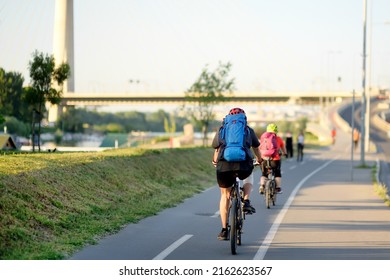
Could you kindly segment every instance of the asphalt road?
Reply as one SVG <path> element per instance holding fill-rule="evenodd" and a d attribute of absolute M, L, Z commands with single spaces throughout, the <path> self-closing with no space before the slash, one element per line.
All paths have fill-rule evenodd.
<path fill-rule="evenodd" d="M 89 246 L 72 257 L 72 259 L 127 259 L 140 260 L 163 259 L 199 260 L 242 259 L 253 259 L 258 254 L 264 254 L 264 248 L 260 249 L 266 237 L 293 191 L 292 187 L 302 183 L 302 179 L 322 166 L 325 162 L 320 159 L 315 159 L 316 152 L 310 152 L 302 163 L 293 160 L 284 162 L 284 179 L 289 186 L 284 188 L 284 193 L 278 196 L 277 206 L 267 209 L 262 196 L 258 195 L 258 186 L 256 182 L 251 199 L 257 211 L 254 215 L 247 215 L 244 226 L 243 245 L 238 248 L 238 254 L 233 256 L 230 251 L 229 242 L 216 240 L 221 227 L 218 213 L 219 195 L 219 188 L 215 186 L 173 208 L 162 211 L 159 215 L 147 218 L 137 224 L 130 224 L 117 234 L 105 238 L 96 245 Z M 259 183 L 260 171 L 258 167 L 255 172 L 254 181 Z"/>

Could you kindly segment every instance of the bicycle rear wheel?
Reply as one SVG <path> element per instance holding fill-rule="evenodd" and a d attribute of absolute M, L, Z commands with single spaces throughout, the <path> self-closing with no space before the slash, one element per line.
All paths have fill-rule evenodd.
<path fill-rule="evenodd" d="M 237 245 L 241 245 L 241 239 L 243 226 L 244 220 L 244 215 L 245 215 L 242 209 L 242 202 L 240 203 L 238 203 L 237 214 L 237 220 L 236 222 L 237 226 L 236 230 L 237 232 Z"/>
<path fill-rule="evenodd" d="M 265 186 L 265 198 L 266 206 L 269 210 L 270 207 L 271 199 L 271 189 L 270 182 L 271 181 L 267 180 Z"/>
<path fill-rule="evenodd" d="M 272 194 L 272 203 L 274 207 L 276 203 L 277 192 L 276 187 L 276 183 L 273 179 L 271 182 L 272 186 L 271 184 Z"/>
<path fill-rule="evenodd" d="M 232 201 L 229 218 L 230 219 L 229 224 L 230 222 L 230 239 L 231 251 L 234 256 L 237 252 L 237 245 L 238 241 L 237 239 L 238 237 L 237 232 L 238 226 L 237 222 L 238 216 L 238 202 L 237 198 L 233 198 Z"/>

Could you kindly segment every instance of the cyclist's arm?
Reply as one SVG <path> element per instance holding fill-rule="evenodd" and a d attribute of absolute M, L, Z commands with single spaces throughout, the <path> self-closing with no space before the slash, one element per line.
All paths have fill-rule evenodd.
<path fill-rule="evenodd" d="M 287 155 L 287 152 L 285 147 L 284 144 L 281 148 L 283 155 Z"/>
<path fill-rule="evenodd" d="M 259 164 L 260 163 L 262 159 L 261 158 L 260 147 L 252 147 L 253 150 L 256 158 L 256 160 Z"/>
<path fill-rule="evenodd" d="M 214 149 L 218 149 L 220 145 L 219 140 L 219 132 L 216 132 L 215 136 L 214 137 L 212 142 L 212 146 Z"/>
<path fill-rule="evenodd" d="M 214 166 L 216 166 L 218 161 L 218 159 L 219 149 L 215 149 L 214 152 L 212 162 Z"/>
<path fill-rule="evenodd" d="M 254 152 L 256 160 L 256 162 L 260 163 L 261 159 L 260 147 L 260 143 L 258 138 L 255 133 L 253 129 L 249 127 L 249 128 L 251 135 L 251 143 L 252 149 Z"/>
<path fill-rule="evenodd" d="M 282 138 L 279 137 L 278 139 L 279 141 L 278 140 L 279 144 L 279 154 L 280 152 L 281 151 L 283 155 L 287 155 L 287 153 L 286 149 L 285 144 Z"/>

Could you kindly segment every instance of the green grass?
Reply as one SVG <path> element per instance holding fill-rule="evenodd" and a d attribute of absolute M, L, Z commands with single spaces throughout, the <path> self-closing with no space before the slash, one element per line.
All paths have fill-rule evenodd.
<path fill-rule="evenodd" d="M 56 153 L 14 154 L 0 155 L 0 259 L 65 259 L 87 244 L 93 244 L 103 236 L 117 231 L 128 223 L 135 223 L 144 218 L 156 214 L 165 208 L 174 206 L 196 193 L 215 184 L 215 171 L 211 164 L 212 148 L 190 148 L 184 149 L 150 150 L 134 149 L 120 149 L 97 153 Z"/>
<path fill-rule="evenodd" d="M 377 165 L 374 165 L 372 168 L 372 178 L 374 186 L 374 190 L 377 195 L 381 198 L 388 207 L 390 207 L 390 198 L 388 195 L 388 188 L 384 185 L 377 181 L 376 175 L 377 171 Z"/>

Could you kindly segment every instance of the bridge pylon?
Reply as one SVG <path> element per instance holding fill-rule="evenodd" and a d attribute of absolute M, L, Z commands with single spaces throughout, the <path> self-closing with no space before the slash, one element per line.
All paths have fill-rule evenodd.
<path fill-rule="evenodd" d="M 56 0 L 55 5 L 54 30 L 53 39 L 53 53 L 55 60 L 56 66 L 62 63 L 67 63 L 70 67 L 70 77 L 65 81 L 63 89 L 64 93 L 73 92 L 75 91 L 75 78 L 74 55 L 74 31 L 73 8 L 73 0 Z M 49 123 L 55 122 L 62 111 L 62 107 L 57 105 L 47 104 L 48 114 L 48 119 Z"/>
<path fill-rule="evenodd" d="M 74 81 L 75 74 L 74 63 L 74 36 L 73 13 L 73 0 L 56 0 L 55 7 L 54 29 L 53 40 L 53 51 L 56 65 L 63 63 L 67 63 L 70 67 L 71 71 L 71 75 L 67 80 L 64 85 L 64 92 L 74 92 L 75 88 Z"/>

